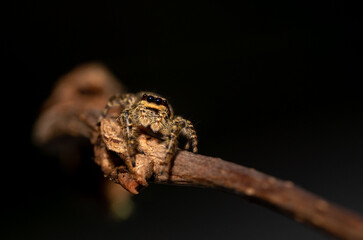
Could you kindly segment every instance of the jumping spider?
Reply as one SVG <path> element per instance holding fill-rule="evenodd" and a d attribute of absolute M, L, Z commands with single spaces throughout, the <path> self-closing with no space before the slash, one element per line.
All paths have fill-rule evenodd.
<path fill-rule="evenodd" d="M 104 117 L 112 106 L 121 106 L 123 110 L 120 114 L 117 119 L 122 128 L 122 136 L 127 143 L 127 150 L 128 156 L 125 162 L 126 165 L 131 174 L 137 175 L 133 170 L 135 166 L 136 144 L 136 140 L 140 133 L 145 133 L 151 136 L 156 137 L 166 142 L 167 151 L 166 149 L 165 165 L 168 172 L 170 171 L 171 161 L 175 154 L 178 144 L 177 140 L 180 134 L 181 135 L 187 138 L 187 142 L 184 149 L 189 149 L 191 146 L 193 152 L 197 152 L 197 139 L 196 132 L 191 122 L 179 116 L 174 116 L 173 110 L 166 99 L 154 93 L 148 92 L 140 92 L 136 94 L 125 94 L 120 96 L 118 95 L 111 97 L 104 110 Z M 138 180 L 138 175 L 134 177 Z"/>

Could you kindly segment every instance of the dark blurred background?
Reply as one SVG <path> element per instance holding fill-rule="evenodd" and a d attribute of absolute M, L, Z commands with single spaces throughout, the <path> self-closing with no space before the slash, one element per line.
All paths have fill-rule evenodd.
<path fill-rule="evenodd" d="M 3 121 L 2 166 L 2 197 L 4 201 L 1 226 L 4 239 L 227 239 L 327 239 L 324 235 L 302 226 L 283 216 L 230 194 L 209 190 L 183 187 L 152 185 L 134 198 L 135 212 L 127 221 L 117 221 L 109 217 L 98 197 L 98 181 L 92 179 L 102 175 L 89 154 L 75 174 L 65 170 L 56 156 L 47 154 L 33 144 L 31 139 L 32 127 L 41 105 L 49 95 L 56 80 L 79 64 L 92 61 L 103 62 L 131 91 L 152 90 L 168 98 L 176 112 L 195 123 L 200 143 L 200 153 L 223 158 L 293 182 L 331 201 L 363 214 L 363 147 L 363 100 L 360 86 L 362 57 L 360 50 L 362 18 L 358 7 L 342 1 L 245 1 L 239 4 L 213 1 L 170 2 L 148 1 L 129 3 L 121 1 L 80 1 L 68 3 L 64 1 L 30 1 L 2 4 L 1 42 L 3 65 L 2 77 Z"/>

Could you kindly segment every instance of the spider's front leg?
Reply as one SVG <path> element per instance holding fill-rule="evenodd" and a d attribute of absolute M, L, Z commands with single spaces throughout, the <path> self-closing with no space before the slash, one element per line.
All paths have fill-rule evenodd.
<path fill-rule="evenodd" d="M 125 140 L 126 138 L 126 146 L 128 155 L 125 161 L 125 163 L 127 167 L 132 174 L 136 174 L 134 172 L 135 159 L 136 151 L 136 132 L 131 121 L 129 117 L 129 110 L 124 110 L 120 115 L 118 119 L 119 119 L 122 129 L 122 133 Z"/>
<path fill-rule="evenodd" d="M 137 129 L 137 128 L 132 122 L 129 116 L 130 114 L 130 110 L 124 110 L 120 115 L 119 119 L 122 129 L 122 133 L 125 140 L 126 140 L 127 156 L 125 160 L 125 163 L 130 173 L 136 181 L 140 184 L 144 186 L 148 186 L 146 179 L 144 174 L 139 172 L 135 170 L 137 148 L 137 144 L 136 140 L 139 135 Z"/>
<path fill-rule="evenodd" d="M 189 120 L 185 120 L 186 126 L 182 129 L 181 134 L 186 137 L 188 141 L 187 142 L 184 148 L 187 150 L 191 147 L 190 146 L 192 147 L 192 151 L 195 153 L 198 151 L 197 146 L 198 142 L 196 132 L 193 125 L 192 124 Z"/>
<path fill-rule="evenodd" d="M 134 158 L 135 154 L 135 135 L 132 126 L 132 124 L 129 119 L 129 110 L 125 107 L 132 105 L 136 101 L 136 97 L 131 94 L 118 95 L 118 94 L 111 97 L 108 102 L 105 108 L 103 114 L 103 118 L 107 115 L 109 111 L 112 107 L 117 107 L 119 106 L 124 108 L 124 110 L 117 119 L 120 123 L 122 127 L 122 132 L 124 139 L 127 139 L 127 148 L 128 156 L 125 163 L 130 172 L 132 173 L 135 160 Z"/>
<path fill-rule="evenodd" d="M 137 100 L 137 96 L 133 94 L 128 94 L 120 95 L 116 94 L 110 98 L 104 110 L 103 114 L 104 118 L 112 107 L 122 107 L 123 110 L 117 119 L 121 123 L 123 137 L 127 140 L 127 147 L 128 157 L 125 162 L 126 165 L 130 172 L 134 171 L 132 170 L 135 163 L 135 140 L 136 138 L 134 129 L 131 122 L 129 118 L 129 107 L 133 105 Z"/>
<path fill-rule="evenodd" d="M 172 166 L 171 162 L 176 152 L 178 143 L 178 138 L 180 134 L 187 135 L 191 134 L 191 136 L 196 136 L 194 129 L 191 124 L 190 121 L 186 120 L 181 117 L 176 117 L 173 121 L 171 126 L 170 131 L 168 138 L 166 155 L 165 160 L 165 164 L 167 168 L 168 174 L 170 175 L 171 168 Z M 196 141 L 190 139 L 192 138 L 188 138 L 189 142 L 190 140 L 193 147 L 193 150 L 197 151 L 196 145 Z"/>

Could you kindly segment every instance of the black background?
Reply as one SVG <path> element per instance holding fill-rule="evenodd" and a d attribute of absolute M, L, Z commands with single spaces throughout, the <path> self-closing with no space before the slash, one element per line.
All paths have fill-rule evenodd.
<path fill-rule="evenodd" d="M 56 157 L 48 155 L 32 144 L 31 137 L 32 127 L 40 107 L 49 94 L 55 81 L 62 75 L 81 63 L 96 61 L 104 63 L 133 92 L 148 90 L 157 92 L 168 98 L 176 112 L 195 123 L 200 142 L 200 153 L 218 157 L 250 167 L 283 179 L 287 179 L 325 198 L 363 214 L 363 162 L 362 95 L 360 86 L 361 76 L 360 32 L 362 23 L 358 6 L 351 6 L 341 1 L 292 2 L 288 1 L 247 1 L 237 4 L 204 1 L 186 2 L 168 2 L 148 1 L 133 3 L 118 1 L 98 2 L 30 1 L 26 3 L 16 2 L 2 6 L 2 34 L 1 41 L 3 65 L 2 77 L 3 121 L 2 165 L 3 221 L 1 225 L 6 239 L 214 239 L 325 239 L 326 237 L 267 209 L 247 202 L 230 194 L 203 189 L 153 185 L 134 198 L 136 209 L 130 220 L 119 222 L 109 219 L 97 197 L 96 181 L 90 180 L 92 174 L 101 174 L 90 157 L 78 174 L 70 174 L 63 168 Z"/>

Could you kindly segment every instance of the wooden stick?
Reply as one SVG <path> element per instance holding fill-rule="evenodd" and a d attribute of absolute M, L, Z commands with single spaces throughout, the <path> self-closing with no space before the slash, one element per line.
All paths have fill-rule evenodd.
<path fill-rule="evenodd" d="M 138 139 L 138 149 L 140 153 L 136 155 L 136 171 L 149 182 L 160 184 L 166 184 L 183 185 L 217 189 L 233 193 L 261 205 L 266 206 L 291 218 L 301 223 L 321 230 L 334 237 L 342 239 L 363 239 L 363 221 L 362 217 L 313 194 L 297 186 L 290 181 L 284 181 L 252 169 L 216 158 L 180 151 L 175 158 L 170 173 L 166 172 L 163 163 L 165 156 L 165 145 L 157 139 L 142 134 Z M 34 136 L 38 143 L 45 143 L 61 135 L 83 136 L 89 139 L 95 150 L 95 161 L 100 167 L 105 176 L 115 182 L 120 184 L 134 194 L 138 193 L 140 187 L 147 186 L 147 182 L 143 182 L 133 176 L 123 164 L 123 160 L 127 155 L 125 143 L 121 137 L 119 124 L 114 120 L 120 110 L 111 110 L 109 115 L 100 121 L 102 110 L 111 94 L 123 92 L 124 88 L 119 84 L 105 68 L 99 65 L 91 64 L 76 69 L 65 77 L 61 79 L 47 103 L 34 128 Z"/>

